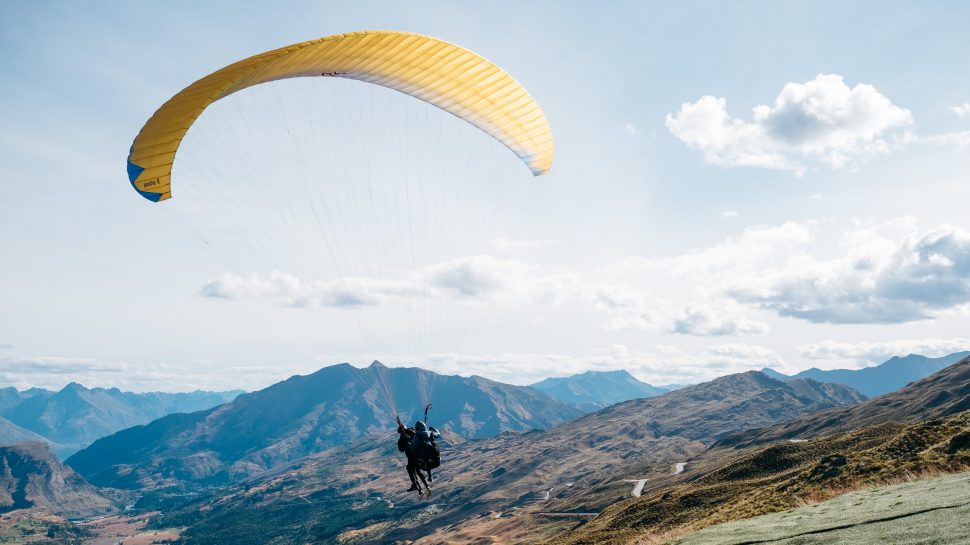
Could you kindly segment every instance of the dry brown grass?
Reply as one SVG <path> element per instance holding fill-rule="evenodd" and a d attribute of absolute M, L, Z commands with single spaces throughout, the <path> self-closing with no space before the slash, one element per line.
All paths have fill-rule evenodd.
<path fill-rule="evenodd" d="M 708 469 L 707 473 L 691 481 L 656 490 L 648 495 L 616 504 L 584 526 L 550 541 L 558 545 L 606 544 L 615 545 L 632 543 L 650 545 L 665 543 L 684 533 L 713 525 L 817 503 L 852 491 L 913 481 L 970 469 L 970 451 L 964 439 L 957 448 L 953 440 L 970 432 L 970 412 L 964 412 L 947 418 L 914 425 L 886 424 L 798 443 L 785 442 L 743 451 Z"/>
<path fill-rule="evenodd" d="M 871 489 L 885 486 L 889 486 L 929 479 L 970 470 L 970 466 L 957 466 L 955 467 L 929 467 L 916 471 L 904 471 L 899 474 L 873 480 L 857 480 L 827 488 L 814 489 L 804 496 L 796 498 L 793 507 L 802 507 L 820 503 L 847 493 Z"/>
<path fill-rule="evenodd" d="M 672 541 L 690 532 L 685 528 L 675 528 L 672 529 L 640 535 L 632 541 L 630 545 L 663 545 Z"/>
<path fill-rule="evenodd" d="M 127 538 L 122 541 L 122 545 L 150 545 L 176 542 L 180 536 L 178 532 L 173 530 L 168 531 L 159 531 L 143 532 Z"/>

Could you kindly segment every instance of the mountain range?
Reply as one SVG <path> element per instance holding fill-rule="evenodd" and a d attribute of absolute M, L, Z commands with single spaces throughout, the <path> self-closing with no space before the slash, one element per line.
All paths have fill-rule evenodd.
<path fill-rule="evenodd" d="M 362 370 L 343 363 L 290 379 L 207 410 L 174 414 L 106 436 L 66 460 L 69 487 L 82 495 L 92 491 L 80 476 L 97 485 L 130 489 L 111 493 L 140 498 L 135 509 L 163 511 L 152 519 L 157 528 L 186 527 L 182 539 L 187 545 L 221 543 L 389 542 L 439 543 L 520 542 L 556 538 L 553 543 L 619 542 L 640 536 L 647 528 L 687 530 L 791 506 L 803 494 L 823 494 L 854 479 L 888 479 L 924 468 L 958 468 L 970 464 L 970 360 L 966 359 L 892 393 L 869 399 L 849 386 L 803 378 L 780 380 L 760 371 L 735 374 L 654 396 L 623 401 L 584 415 L 577 406 L 616 391 L 594 386 L 627 383 L 623 374 L 586 374 L 551 383 L 588 400 L 564 402 L 531 387 L 508 386 L 478 377 L 443 376 L 416 368 L 388 368 L 377 362 Z M 421 416 L 426 400 L 434 399 L 429 421 L 443 431 L 441 468 L 437 469 L 432 503 L 404 491 L 407 481 L 387 405 L 409 422 Z M 24 459 L 45 459 L 32 446 L 0 463 L 0 491 L 0 507 L 25 506 L 21 483 L 56 481 L 57 472 Z M 47 504 L 65 513 L 77 511 L 74 497 L 33 493 L 32 505 Z M 10 392 L 0 391 L 0 411 L 21 405 Z M 601 517 L 573 532 L 582 513 L 601 513 Z M 44 397 L 44 391 L 33 391 L 25 397 Z"/>
<path fill-rule="evenodd" d="M 556 512 L 563 506 L 579 511 L 603 507 L 628 495 L 631 487 L 624 479 L 648 478 L 668 472 L 676 463 L 699 454 L 723 435 L 792 418 L 818 410 L 860 401 L 864 397 L 850 388 L 807 380 L 778 381 L 756 371 L 717 379 L 651 398 L 627 401 L 544 430 L 502 433 L 496 437 L 445 444 L 442 466 L 436 479 L 434 536 L 428 535 L 429 527 L 404 515 L 411 509 L 424 509 L 417 497 L 404 494 L 406 475 L 392 435 L 326 450 L 278 467 L 220 493 L 213 503 L 193 504 L 187 511 L 170 513 L 172 520 L 191 527 L 183 537 L 186 543 L 256 543 L 265 538 L 263 527 L 283 544 L 322 539 L 320 533 L 306 534 L 306 521 L 343 512 L 346 521 L 360 521 L 362 505 L 367 505 L 367 521 L 395 517 L 392 523 L 376 525 L 364 542 L 417 539 L 424 535 L 428 542 L 472 543 L 478 536 L 466 534 L 462 521 L 492 521 L 482 513 L 499 513 L 535 504 Z M 97 483 L 105 470 L 71 461 L 74 467 Z M 260 526 L 259 538 L 234 530 L 253 524 Z M 375 502 L 384 498 L 402 511 L 388 511 Z M 347 504 L 353 498 L 371 498 L 353 508 Z M 164 472 L 165 463 L 157 463 L 154 469 L 156 476 Z M 517 542 L 517 535 L 508 535 L 504 542 Z"/>
<path fill-rule="evenodd" d="M 724 436 L 709 449 L 690 459 L 688 471 L 659 477 L 651 481 L 641 496 L 614 503 L 588 524 L 560 535 L 549 543 L 568 545 L 595 543 L 625 543 L 637 539 L 648 542 L 651 536 L 677 536 L 685 530 L 694 530 L 722 522 L 747 518 L 833 497 L 847 491 L 970 469 L 970 358 L 966 358 L 934 374 L 891 393 L 848 406 L 832 408 L 761 428 Z M 920 543 L 956 543 L 924 535 Z M 765 541 L 732 541 L 728 543 L 769 543 Z M 881 518 L 891 519 L 896 513 L 882 513 Z"/>
<path fill-rule="evenodd" d="M 477 377 L 444 376 L 417 368 L 389 368 L 378 362 L 362 370 L 347 364 L 332 365 L 307 376 L 297 376 L 259 391 L 242 395 L 231 402 L 209 410 L 167 416 L 143 426 L 130 428 L 99 440 L 69 458 L 66 462 L 96 485 L 126 488 L 149 488 L 181 483 L 231 483 L 290 461 L 375 434 L 394 435 L 395 424 L 389 420 L 388 401 L 408 423 L 421 416 L 426 401 L 433 397 L 432 424 L 456 439 L 492 437 L 502 432 L 550 427 L 579 417 L 582 412 L 531 388 L 508 385 Z"/>
<path fill-rule="evenodd" d="M 242 392 L 143 393 L 123 392 L 115 388 L 87 388 L 73 382 L 58 392 L 37 388 L 20 391 L 14 388 L 0 388 L 0 445 L 29 440 L 45 440 L 59 457 L 64 458 L 89 445 L 97 439 L 132 426 L 145 424 L 168 414 L 190 412 L 208 409 L 231 400 Z M 898 389 L 908 383 L 933 373 L 970 354 L 961 352 L 938 358 L 929 358 L 917 355 L 894 357 L 880 365 L 859 370 L 821 370 L 814 368 L 789 376 L 765 367 L 762 372 L 777 379 L 810 378 L 823 382 L 845 384 L 870 397 Z M 551 378 L 535 383 L 531 387 L 584 412 L 590 412 L 623 401 L 654 396 L 675 388 L 653 386 L 640 381 L 625 371 L 596 372 L 592 371 L 568 377 Z M 466 437 L 480 437 L 508 429 L 521 429 L 517 422 L 505 424 L 495 420 L 480 431 L 459 430 L 459 434 Z M 411 407 L 408 412 L 413 415 L 418 413 Z"/>
<path fill-rule="evenodd" d="M 669 391 L 640 381 L 624 370 L 616 371 L 591 371 L 566 377 L 547 378 L 530 386 L 559 400 L 573 405 L 587 412 L 598 410 L 613 404 L 633 399 L 653 397 Z"/>
<path fill-rule="evenodd" d="M 763 428 L 722 437 L 719 446 L 738 448 L 765 444 L 784 440 L 797 441 L 889 422 L 912 422 L 929 420 L 970 410 L 970 355 L 934 374 L 909 384 L 898 390 L 848 407 L 833 408 Z"/>
<path fill-rule="evenodd" d="M 809 369 L 791 376 L 780 373 L 769 368 L 761 369 L 767 375 L 783 380 L 791 378 L 809 378 L 823 382 L 828 382 L 848 385 L 869 397 L 879 396 L 897 390 L 914 381 L 930 375 L 969 356 L 970 351 L 952 353 L 944 357 L 933 358 L 912 354 L 903 357 L 895 356 L 879 365 L 856 370 L 841 369 L 831 370 Z"/>
<path fill-rule="evenodd" d="M 241 391 L 216 392 L 198 391 L 183 393 L 164 393 L 160 392 L 140 393 L 124 392 L 116 388 L 88 388 L 76 383 L 70 383 L 58 392 L 37 388 L 21 391 L 11 387 L 0 389 L 0 445 L 29 440 L 42 440 L 48 443 L 58 456 L 65 457 L 89 445 L 97 439 L 129 427 L 150 422 L 168 414 L 208 409 L 234 399 Z"/>

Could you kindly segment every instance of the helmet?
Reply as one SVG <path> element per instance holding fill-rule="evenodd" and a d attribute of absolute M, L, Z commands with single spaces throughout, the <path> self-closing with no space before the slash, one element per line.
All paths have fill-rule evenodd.
<path fill-rule="evenodd" d="M 416 422 L 414 429 L 419 432 L 421 431 L 425 431 L 427 428 L 426 424 L 422 421 L 420 420 Z"/>

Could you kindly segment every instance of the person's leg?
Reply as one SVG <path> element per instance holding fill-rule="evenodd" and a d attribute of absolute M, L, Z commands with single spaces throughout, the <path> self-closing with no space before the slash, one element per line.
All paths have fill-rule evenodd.
<path fill-rule="evenodd" d="M 421 489 L 418 487 L 417 480 L 415 475 L 416 469 L 412 462 L 409 459 L 406 469 L 408 473 L 409 479 L 411 483 L 411 486 L 408 491 L 419 490 Z"/>
<path fill-rule="evenodd" d="M 420 479 L 426 491 L 430 492 L 430 488 L 425 480 L 424 476 L 420 469 L 415 472 Z"/>

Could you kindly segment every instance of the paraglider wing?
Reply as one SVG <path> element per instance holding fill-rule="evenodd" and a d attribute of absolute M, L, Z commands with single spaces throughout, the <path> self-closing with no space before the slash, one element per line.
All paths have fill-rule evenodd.
<path fill-rule="evenodd" d="M 193 83 L 163 104 L 148 121 L 134 140 L 128 159 L 128 175 L 133 187 L 146 198 L 155 202 L 171 198 L 171 172 L 178 146 L 193 123 L 210 104 L 235 92 L 260 84 L 288 78 L 317 76 L 349 78 L 391 88 L 434 105 L 474 125 L 508 147 L 538 176 L 547 173 L 553 161 L 554 143 L 546 117 L 536 102 L 520 84 L 498 66 L 466 49 L 428 36 L 396 31 L 366 31 L 331 36 L 301 43 L 256 55 L 223 68 Z"/>

